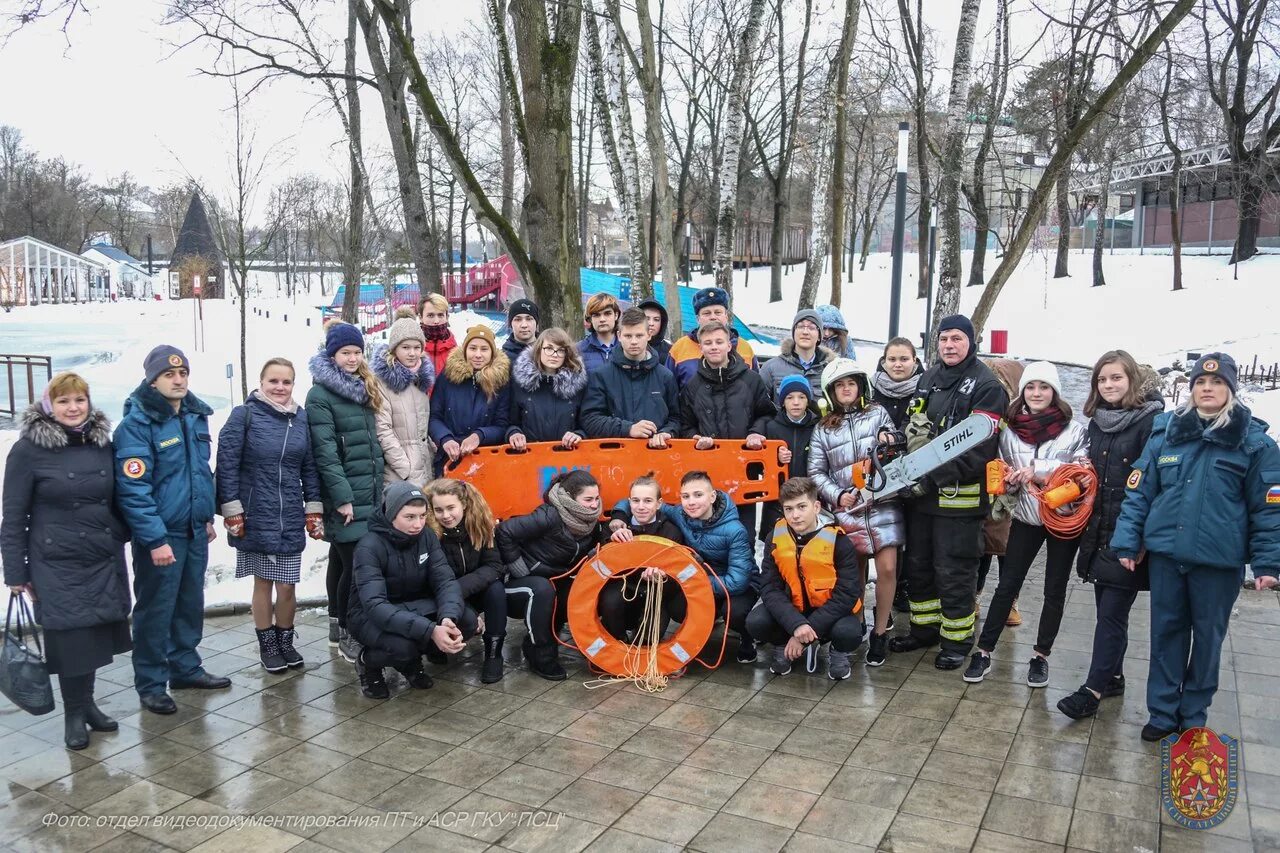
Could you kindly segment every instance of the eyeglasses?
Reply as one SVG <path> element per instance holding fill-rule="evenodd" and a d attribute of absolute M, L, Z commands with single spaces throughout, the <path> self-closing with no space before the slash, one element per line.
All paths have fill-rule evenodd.
<path fill-rule="evenodd" d="M 541 350 L 544 354 L 553 355 L 566 355 L 566 350 L 564 347 L 552 345 L 542 345 Z"/>

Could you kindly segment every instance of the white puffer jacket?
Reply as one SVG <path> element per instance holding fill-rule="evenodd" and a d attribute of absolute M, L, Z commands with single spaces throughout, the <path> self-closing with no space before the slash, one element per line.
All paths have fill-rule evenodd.
<path fill-rule="evenodd" d="M 376 349 L 370 365 L 381 387 L 384 402 L 376 414 L 376 431 L 384 456 L 384 484 L 404 480 L 422 488 L 432 479 L 432 462 L 435 452 L 434 443 L 429 439 L 430 393 L 435 376 L 431 360 L 424 357 L 417 372 L 412 373 L 398 362 L 387 362 L 387 345 L 381 345 Z"/>
<path fill-rule="evenodd" d="M 1058 467 L 1065 463 L 1088 461 L 1088 434 L 1086 428 L 1074 421 L 1070 421 L 1064 430 L 1052 439 L 1035 446 L 1024 441 L 1009 427 L 1002 429 L 999 435 L 999 457 L 1012 468 L 1032 467 L 1034 471 L 1033 481 L 1039 486 L 1043 486 Z M 1013 518 L 1025 524 L 1041 526 L 1040 504 L 1037 498 L 1022 486 L 1008 493 L 1018 498 L 1013 513 Z"/>
<path fill-rule="evenodd" d="M 870 457 L 881 431 L 895 429 L 890 414 L 882 405 L 872 404 L 862 413 L 846 415 L 837 430 L 829 430 L 820 424 L 813 429 L 808 462 L 808 475 L 817 483 L 821 500 L 834 513 L 837 522 L 849 536 L 860 555 L 868 556 L 886 547 L 898 547 L 906 542 L 902 508 L 896 500 L 859 505 L 849 512 L 838 509 L 839 495 L 853 488 L 852 472 L 854 463 Z"/>

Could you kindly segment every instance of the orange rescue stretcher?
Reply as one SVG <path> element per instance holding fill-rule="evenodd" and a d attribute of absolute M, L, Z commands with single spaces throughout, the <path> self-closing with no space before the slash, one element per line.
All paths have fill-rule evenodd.
<path fill-rule="evenodd" d="M 649 448 L 643 439 L 585 439 L 572 451 L 552 442 L 529 443 L 525 451 L 517 451 L 508 445 L 481 447 L 453 465 L 446 465 L 445 477 L 469 482 L 483 494 L 497 518 L 507 518 L 532 512 L 542 503 L 542 495 L 557 474 L 575 469 L 587 469 L 600 484 L 604 512 L 629 495 L 630 484 L 637 478 L 651 472 L 661 486 L 663 501 L 678 505 L 680 478 L 689 471 L 706 470 L 716 488 L 727 493 L 736 505 L 776 500 L 780 486 L 787 478 L 789 467 L 778 462 L 778 450 L 786 444 L 779 440 L 766 441 L 760 450 L 749 450 L 742 440 L 717 440 L 712 449 L 696 450 L 692 439 L 672 439 L 664 449 Z"/>

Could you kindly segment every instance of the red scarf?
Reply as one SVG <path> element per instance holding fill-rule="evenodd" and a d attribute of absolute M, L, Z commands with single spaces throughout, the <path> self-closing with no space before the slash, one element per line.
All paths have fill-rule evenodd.
<path fill-rule="evenodd" d="M 427 341 L 445 341 L 452 337 L 451 329 L 447 323 L 431 326 L 420 324 L 420 327 Z"/>
<path fill-rule="evenodd" d="M 1025 443 L 1036 446 L 1053 439 L 1064 430 L 1068 422 L 1067 416 L 1054 405 L 1037 415 L 1024 410 L 1009 421 L 1009 428 Z"/>

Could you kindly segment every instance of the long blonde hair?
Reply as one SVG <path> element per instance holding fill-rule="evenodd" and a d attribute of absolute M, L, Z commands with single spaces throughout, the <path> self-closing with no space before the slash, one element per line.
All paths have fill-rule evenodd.
<path fill-rule="evenodd" d="M 370 407 L 376 411 L 381 409 L 384 401 L 380 385 L 368 364 L 366 360 L 362 358 L 356 369 L 356 375 L 360 377 L 366 389 Z"/>
<path fill-rule="evenodd" d="M 1236 394 L 1228 388 L 1228 397 L 1227 401 L 1220 411 L 1209 421 L 1205 429 L 1207 431 L 1224 428 L 1230 423 L 1234 411 L 1240 404 Z M 1192 401 L 1193 396 L 1189 388 L 1187 397 L 1175 408 L 1176 415 L 1183 415 L 1190 411 L 1197 411 Z"/>
<path fill-rule="evenodd" d="M 426 491 L 431 499 L 437 496 L 451 496 L 457 499 L 463 507 L 463 526 L 473 547 L 478 550 L 494 545 L 497 522 L 493 513 L 483 496 L 474 486 L 464 481 L 445 478 L 440 478 L 428 483 Z M 443 535 L 443 529 L 435 517 L 433 508 L 428 514 L 428 524 L 438 536 Z"/>

